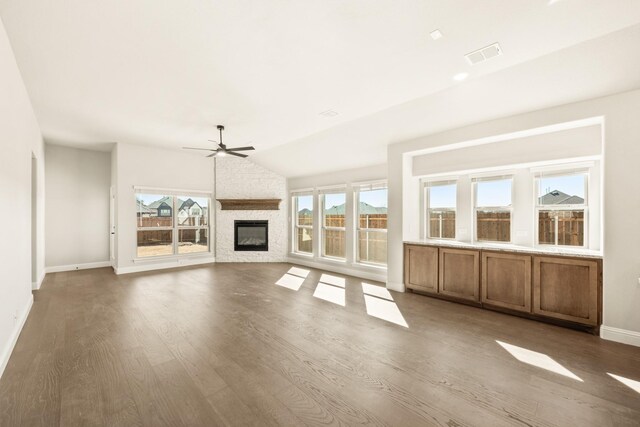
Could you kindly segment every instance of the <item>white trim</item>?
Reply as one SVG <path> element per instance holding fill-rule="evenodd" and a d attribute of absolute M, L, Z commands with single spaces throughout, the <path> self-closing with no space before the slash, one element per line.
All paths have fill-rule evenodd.
<path fill-rule="evenodd" d="M 600 337 L 603 339 L 617 342 L 621 343 L 640 347 L 640 332 L 633 331 L 602 325 L 600 329 Z"/>
<path fill-rule="evenodd" d="M 405 292 L 406 290 L 405 285 L 402 283 L 391 282 L 387 281 L 386 284 L 387 289 L 388 289 L 399 292 Z"/>
<path fill-rule="evenodd" d="M 131 266 L 117 268 L 119 267 L 114 266 L 114 271 L 117 275 L 148 271 L 165 269 L 196 265 L 215 263 L 215 258 L 212 256 L 203 257 L 183 258 L 181 257 L 168 260 L 158 260 L 161 262 L 147 263 Z"/>
<path fill-rule="evenodd" d="M 111 261 L 99 261 L 101 262 L 96 262 L 76 264 L 45 267 L 45 273 L 51 273 L 69 271 L 98 268 L 108 267 L 112 266 Z"/>
<path fill-rule="evenodd" d="M 311 260 L 294 256 L 288 256 L 287 263 L 296 264 L 318 269 L 352 276 L 367 280 L 371 280 L 386 283 L 387 278 L 386 269 L 382 275 L 382 273 L 347 267 L 343 263 L 332 261 L 334 262 L 322 262 L 327 261 L 326 259 L 320 260 Z"/>
<path fill-rule="evenodd" d="M 38 278 L 36 282 L 32 282 L 32 290 L 39 290 L 45 277 L 46 273 L 45 269 L 43 269 Z"/>
<path fill-rule="evenodd" d="M 206 195 L 210 197 L 214 194 L 211 190 L 191 190 L 181 189 L 161 188 L 155 187 L 137 186 L 133 185 L 132 187 L 135 193 L 139 193 L 147 190 L 151 194 L 171 196 L 187 196 L 191 194 L 199 194 Z"/>
<path fill-rule="evenodd" d="M 13 332 L 9 341 L 4 349 L 2 349 L 2 353 L 0 353 L 0 378 L 1 378 L 7 365 L 15 346 L 29 314 L 32 307 L 34 301 L 33 294 L 30 294 L 29 299 L 26 306 L 20 314 Z"/>

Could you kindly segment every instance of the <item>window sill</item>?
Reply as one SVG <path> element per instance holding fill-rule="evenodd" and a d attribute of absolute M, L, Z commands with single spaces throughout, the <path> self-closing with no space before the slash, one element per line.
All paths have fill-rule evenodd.
<path fill-rule="evenodd" d="M 314 257 L 312 253 L 293 252 L 292 252 L 290 252 L 289 255 L 292 256 L 297 256 L 307 258 L 312 258 Z"/>
<path fill-rule="evenodd" d="M 369 268 L 375 270 L 383 271 L 387 271 L 387 265 L 368 263 L 358 262 L 354 262 L 350 264 L 352 267 L 363 268 Z"/>

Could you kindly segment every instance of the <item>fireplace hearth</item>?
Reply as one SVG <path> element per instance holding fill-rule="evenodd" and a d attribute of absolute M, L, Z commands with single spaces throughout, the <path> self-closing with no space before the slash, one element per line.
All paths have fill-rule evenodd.
<path fill-rule="evenodd" d="M 234 223 L 234 251 L 268 251 L 268 221 L 264 220 L 236 220 Z"/>

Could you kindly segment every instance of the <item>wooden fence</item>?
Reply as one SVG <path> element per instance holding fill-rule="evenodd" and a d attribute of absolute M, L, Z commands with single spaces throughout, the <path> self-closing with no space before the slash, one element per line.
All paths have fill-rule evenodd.
<path fill-rule="evenodd" d="M 558 245 L 579 246 L 584 246 L 584 211 L 540 211 L 538 222 L 538 235 L 539 243 L 546 244 L 555 244 L 556 224 L 556 220 L 558 223 Z"/>
<path fill-rule="evenodd" d="M 511 225 L 511 212 L 501 212 L 479 211 L 477 212 L 476 229 L 476 235 L 478 240 L 509 242 L 511 239 L 510 233 Z"/>

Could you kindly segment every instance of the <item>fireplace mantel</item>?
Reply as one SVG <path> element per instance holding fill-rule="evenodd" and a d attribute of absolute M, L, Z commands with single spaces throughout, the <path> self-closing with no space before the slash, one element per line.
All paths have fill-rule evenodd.
<path fill-rule="evenodd" d="M 220 202 L 222 210 L 279 210 L 279 205 L 282 199 L 216 199 Z"/>

